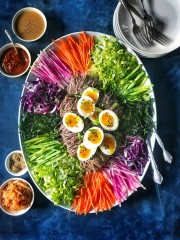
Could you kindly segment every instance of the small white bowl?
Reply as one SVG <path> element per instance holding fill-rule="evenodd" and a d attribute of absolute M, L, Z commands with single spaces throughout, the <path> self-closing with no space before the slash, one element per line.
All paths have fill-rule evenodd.
<path fill-rule="evenodd" d="M 32 42 L 37 40 L 41 38 L 44 34 L 47 28 L 47 21 L 45 16 L 39 9 L 31 7 L 25 7 L 27 8 L 20 9 L 14 16 L 12 20 L 12 29 L 14 33 L 20 40 L 28 42 Z M 43 29 L 39 35 L 35 38 L 30 39 L 26 39 L 19 35 L 19 34 L 16 28 L 17 21 L 19 18 L 20 16 L 22 19 L 23 14 L 26 14 L 30 12 L 34 12 L 39 15 L 40 15 L 44 26 L 43 25 Z M 23 24 L 23 32 L 28 32 L 35 31 L 32 29 L 34 29 L 38 26 L 39 22 L 34 20 L 34 17 L 29 16 L 25 15 L 27 16 L 23 18 L 27 21 L 22 23 L 21 22 L 21 27 Z"/>
<path fill-rule="evenodd" d="M 9 153 L 5 160 L 5 167 L 9 174 L 10 174 L 14 176 L 20 176 L 24 175 L 27 171 L 28 170 L 25 160 L 24 161 L 26 166 L 26 168 L 25 168 L 19 172 L 16 173 L 11 170 L 10 165 L 10 160 L 13 154 L 18 153 L 22 154 L 23 157 L 22 151 L 18 150 L 14 150 L 16 151 L 11 151 L 13 152 Z M 24 157 L 22 158 L 24 159 Z"/>
<path fill-rule="evenodd" d="M 3 183 L 0 187 L 0 208 L 7 214 L 13 216 L 17 216 L 21 215 L 25 213 L 32 207 L 34 200 L 34 191 L 32 187 L 29 182 L 28 182 L 25 180 L 21 178 L 13 178 L 9 179 Z M 15 181 L 13 180 L 18 180 L 24 182 L 29 185 L 30 188 L 32 192 L 32 198 L 30 203 L 27 208 L 17 211 L 13 211 L 8 208 L 4 207 L 2 204 L 2 191 L 7 185 L 10 181 Z"/>
<path fill-rule="evenodd" d="M 2 67 L 2 64 L 1 59 L 6 50 L 8 50 L 8 49 L 13 47 L 13 45 L 14 44 L 10 43 L 5 45 L 0 49 L 0 71 L 4 76 L 14 78 L 19 77 L 26 73 L 28 70 L 30 66 L 31 62 L 31 56 L 29 50 L 24 46 L 20 44 L 16 43 L 15 42 L 15 46 L 23 49 L 27 54 L 29 60 L 28 64 L 26 68 L 22 73 L 15 75 L 10 74 L 5 72 Z"/>

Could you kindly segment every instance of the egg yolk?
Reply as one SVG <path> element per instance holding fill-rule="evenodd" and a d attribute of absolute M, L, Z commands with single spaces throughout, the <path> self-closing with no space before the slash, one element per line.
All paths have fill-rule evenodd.
<path fill-rule="evenodd" d="M 94 144 L 97 144 L 101 142 L 102 140 L 102 136 L 101 132 L 97 131 L 99 130 L 93 129 L 92 129 L 88 135 L 88 141 Z"/>
<path fill-rule="evenodd" d="M 80 117 L 69 114 L 68 116 L 67 114 L 65 121 L 68 127 L 76 127 L 78 123 L 79 118 Z"/>
<path fill-rule="evenodd" d="M 101 118 L 101 121 L 104 126 L 111 127 L 114 125 L 114 119 L 112 115 L 111 115 L 107 112 L 103 114 Z"/>
<path fill-rule="evenodd" d="M 115 142 L 113 138 L 108 136 L 104 136 L 104 138 L 102 144 L 105 148 L 105 149 L 109 149 L 111 153 L 113 153 L 116 147 Z"/>
<path fill-rule="evenodd" d="M 98 98 L 98 95 L 95 90 L 93 91 L 87 91 L 85 94 L 85 96 L 87 96 L 91 98 L 94 102 L 97 102 Z"/>
<path fill-rule="evenodd" d="M 90 117 L 95 121 L 98 119 L 99 115 L 99 113 L 101 112 L 95 111 L 93 115 Z"/>
<path fill-rule="evenodd" d="M 81 110 L 86 113 L 92 113 L 94 110 L 94 103 L 92 101 L 88 100 L 83 100 L 81 104 Z"/>
<path fill-rule="evenodd" d="M 86 148 L 85 146 L 81 146 L 80 148 L 79 155 L 80 158 L 85 159 L 89 158 L 91 153 L 91 150 Z"/>

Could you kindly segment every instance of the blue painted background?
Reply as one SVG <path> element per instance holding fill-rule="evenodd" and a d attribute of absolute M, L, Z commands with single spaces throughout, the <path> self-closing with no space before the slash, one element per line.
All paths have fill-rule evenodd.
<path fill-rule="evenodd" d="M 147 191 L 140 189 L 135 193 L 120 207 L 115 207 L 111 211 L 98 214 L 98 216 L 91 214 L 87 216 L 77 216 L 73 213 L 55 206 L 49 201 L 39 192 L 27 173 L 24 177 L 27 180 L 33 185 L 35 192 L 35 201 L 31 210 L 24 215 L 17 217 L 11 217 L 0 211 L 0 239 L 18 239 L 31 240 L 37 239 L 84 240 L 95 239 L 111 240 L 176 240 L 180 239 L 180 181 L 179 177 L 180 169 L 180 49 L 178 49 L 167 56 L 156 59 L 147 59 L 141 58 L 149 74 L 154 85 L 155 96 L 157 102 L 158 132 L 166 146 L 173 156 L 173 163 L 170 165 L 163 160 L 162 152 L 156 144 L 155 149 L 155 156 L 160 170 L 164 178 L 163 182 L 158 188 L 153 181 L 150 167 L 143 181 Z M 118 2 L 118 0 L 32 0 L 6 0 L 0 2 L 0 47 L 9 42 L 4 32 L 5 28 L 11 31 L 11 23 L 13 15 L 21 8 L 30 6 L 38 8 L 46 14 L 48 25 L 47 30 L 44 36 L 39 40 L 35 42 L 29 43 L 22 42 L 13 35 L 14 40 L 25 45 L 31 53 L 32 57 L 32 61 L 34 61 L 39 51 L 46 47 L 52 40 L 69 33 L 84 30 L 96 31 L 114 35 L 112 23 L 114 11 Z M 4 165 L 4 161 L 7 154 L 11 151 L 19 148 L 17 124 L 18 111 L 18 107 L 22 89 L 26 75 L 16 79 L 7 78 L 0 74 L 0 184 L 12 176 L 6 172 Z M 157 196 L 159 190 L 160 198 Z"/>

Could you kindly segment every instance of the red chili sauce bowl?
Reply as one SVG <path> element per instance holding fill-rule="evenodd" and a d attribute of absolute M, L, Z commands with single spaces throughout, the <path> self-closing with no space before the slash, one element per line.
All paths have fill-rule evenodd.
<path fill-rule="evenodd" d="M 16 46 L 17 52 L 11 43 L 4 46 L 0 49 L 0 70 L 2 74 L 8 77 L 12 77 L 12 78 L 21 76 L 22 75 L 29 69 L 31 62 L 31 56 L 27 48 L 20 44 L 15 44 Z"/>

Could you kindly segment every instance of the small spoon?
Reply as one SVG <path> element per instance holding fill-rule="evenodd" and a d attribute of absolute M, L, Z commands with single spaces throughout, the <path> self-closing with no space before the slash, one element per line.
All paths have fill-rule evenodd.
<path fill-rule="evenodd" d="M 5 32 L 7 36 L 10 40 L 13 45 L 14 48 L 16 52 L 20 57 L 23 61 L 25 64 L 26 61 L 24 57 L 19 53 L 15 45 L 15 44 L 12 39 L 9 32 L 6 30 L 5 31 Z"/>
<path fill-rule="evenodd" d="M 163 178 L 161 174 L 158 169 L 157 165 L 154 158 L 150 143 L 150 142 L 149 138 L 147 141 L 146 139 L 146 143 L 150 159 L 152 168 L 153 170 L 153 178 L 156 183 L 161 184 L 163 180 Z"/>
<path fill-rule="evenodd" d="M 155 129 L 154 130 L 156 139 L 163 152 L 163 154 L 164 160 L 168 162 L 169 163 L 171 163 L 173 158 L 172 157 L 170 153 L 166 150 L 162 141 Z"/>

